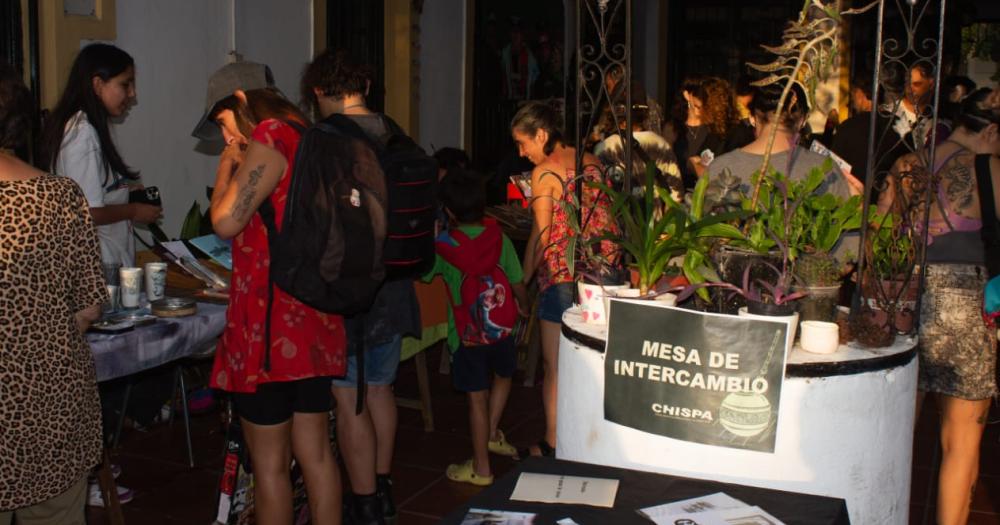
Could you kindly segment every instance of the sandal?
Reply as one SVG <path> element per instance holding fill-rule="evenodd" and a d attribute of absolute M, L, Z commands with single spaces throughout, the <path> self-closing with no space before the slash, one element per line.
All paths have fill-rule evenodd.
<path fill-rule="evenodd" d="M 492 484 L 494 479 L 493 475 L 487 476 L 483 476 L 476 474 L 473 465 L 473 460 L 470 459 L 463 463 L 449 465 L 446 471 L 446 475 L 448 479 L 457 482 L 469 483 L 478 486 L 488 486 Z"/>
<path fill-rule="evenodd" d="M 506 440 L 502 430 L 497 430 L 498 439 L 488 441 L 488 450 L 492 453 L 503 456 L 513 457 L 517 457 L 518 453 L 517 449 Z"/>
<path fill-rule="evenodd" d="M 549 444 L 545 438 L 542 438 L 535 444 L 540 454 L 532 454 L 530 447 L 518 450 L 517 453 L 516 459 L 520 460 L 528 457 L 529 456 L 538 456 L 550 458 L 555 458 L 555 447 Z"/>

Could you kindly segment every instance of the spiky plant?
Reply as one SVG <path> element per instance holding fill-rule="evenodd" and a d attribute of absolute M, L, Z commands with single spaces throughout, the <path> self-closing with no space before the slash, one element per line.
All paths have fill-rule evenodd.
<path fill-rule="evenodd" d="M 783 87 L 776 109 L 775 122 L 780 122 L 781 115 L 786 109 L 793 86 L 799 85 L 806 96 L 805 104 L 810 111 L 814 107 L 816 90 L 819 84 L 830 77 L 838 51 L 837 44 L 837 31 L 844 15 L 859 14 L 878 4 L 877 0 L 861 8 L 839 11 L 838 0 L 804 0 L 802 9 L 797 19 L 791 22 L 783 32 L 781 45 L 775 46 L 761 46 L 776 57 L 772 62 L 764 64 L 747 64 L 755 70 L 769 75 L 753 83 L 758 88 L 780 83 Z M 772 126 L 760 171 L 762 175 L 768 173 L 771 153 L 779 126 Z M 754 186 L 751 199 L 751 209 L 756 211 L 761 183 L 765 177 L 760 176 Z"/>

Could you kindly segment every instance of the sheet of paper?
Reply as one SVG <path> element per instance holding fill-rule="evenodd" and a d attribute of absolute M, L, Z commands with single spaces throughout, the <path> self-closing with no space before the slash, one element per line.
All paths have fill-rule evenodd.
<path fill-rule="evenodd" d="M 851 173 L 852 166 L 841 157 L 832 152 L 832 151 L 819 141 L 814 139 L 810 146 L 810 150 L 816 153 L 830 157 L 837 165 L 843 173 Z"/>
<path fill-rule="evenodd" d="M 206 254 L 213 260 L 228 270 L 232 271 L 232 253 L 230 244 L 224 241 L 214 234 L 207 235 L 190 239 L 189 242 Z"/>
<path fill-rule="evenodd" d="M 520 475 L 510 499 L 515 500 L 549 503 L 580 504 L 603 507 L 613 507 L 619 481 L 612 479 L 565 476 L 525 472 Z"/>
<path fill-rule="evenodd" d="M 168 242 L 159 243 L 167 250 L 177 258 L 180 259 L 186 257 L 192 259 L 196 259 L 196 257 L 192 254 L 183 241 L 168 241 Z"/>
<path fill-rule="evenodd" d="M 713 494 L 640 509 L 637 512 L 651 519 L 681 514 L 687 514 L 736 508 L 747 507 L 747 504 L 724 493 L 720 492 Z"/>
<path fill-rule="evenodd" d="M 491 510 L 487 509 L 471 508 L 463 519 L 462 525 L 480 525 L 484 524 L 497 525 L 532 525 L 537 514 L 498 510 Z"/>
<path fill-rule="evenodd" d="M 580 525 L 571 518 L 567 517 L 568 518 L 564 518 L 557 521 L 557 525 Z"/>
<path fill-rule="evenodd" d="M 677 514 L 653 519 L 651 520 L 658 525 L 674 525 L 680 523 L 687 525 L 783 525 L 785 524 L 757 506 L 745 507 L 740 508 L 690 513 Z"/>

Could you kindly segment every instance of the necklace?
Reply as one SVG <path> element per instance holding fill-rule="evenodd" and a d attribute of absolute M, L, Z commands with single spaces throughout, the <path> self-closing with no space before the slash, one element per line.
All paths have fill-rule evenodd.
<path fill-rule="evenodd" d="M 344 107 L 343 110 L 345 110 L 359 107 L 363 107 L 365 106 L 363 102 L 361 103 L 357 103 L 350 105 Z"/>

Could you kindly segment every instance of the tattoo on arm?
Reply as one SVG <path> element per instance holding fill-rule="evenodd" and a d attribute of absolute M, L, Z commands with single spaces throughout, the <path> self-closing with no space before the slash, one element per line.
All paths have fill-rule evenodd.
<path fill-rule="evenodd" d="M 949 170 L 949 184 L 946 192 L 948 200 L 953 204 L 956 210 L 963 210 L 971 206 L 975 184 L 972 175 L 968 167 L 956 163 L 954 167 Z"/>
<path fill-rule="evenodd" d="M 242 187 L 232 210 L 232 215 L 234 219 L 241 220 L 246 215 L 255 211 L 252 207 L 257 191 L 257 186 L 263 174 L 265 164 L 260 164 L 250 171 L 246 186 Z"/>

